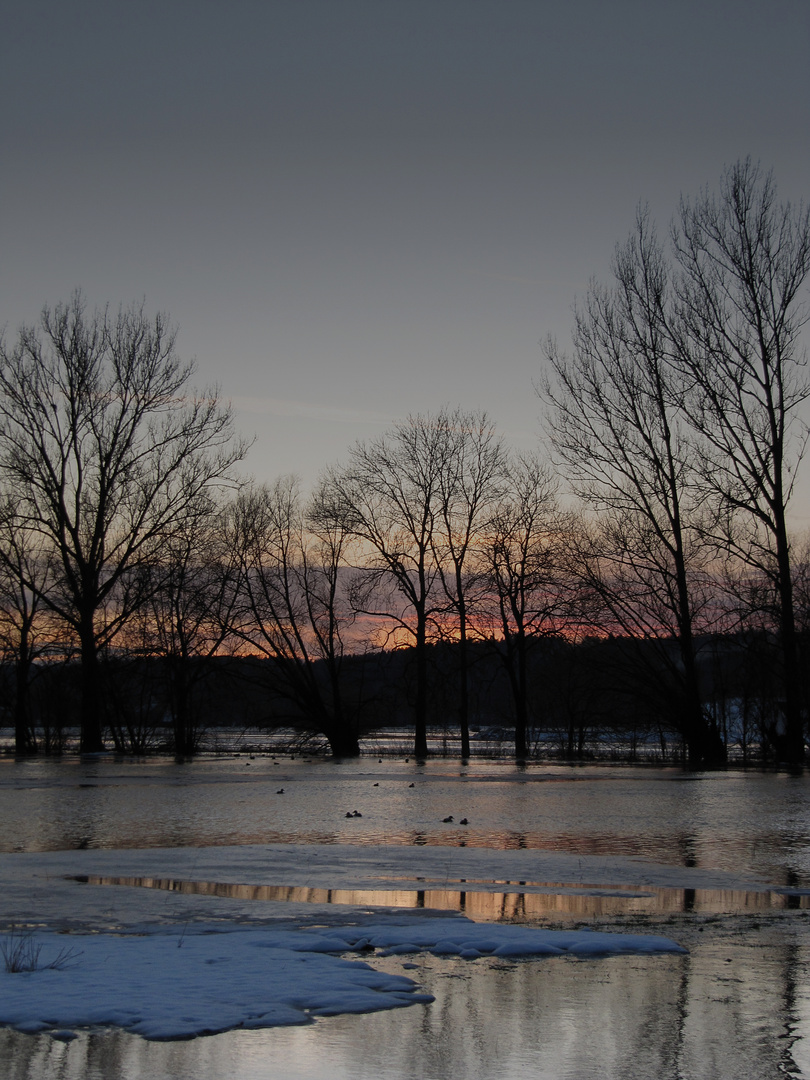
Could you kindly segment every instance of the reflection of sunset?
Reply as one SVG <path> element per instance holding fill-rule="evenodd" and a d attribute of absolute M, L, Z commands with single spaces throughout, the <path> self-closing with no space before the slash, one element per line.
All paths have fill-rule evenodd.
<path fill-rule="evenodd" d="M 86 884 L 152 888 L 184 894 L 253 901 L 437 910 L 461 912 L 474 921 L 491 922 L 538 922 L 569 917 L 577 918 L 629 914 L 656 915 L 689 911 L 708 914 L 739 914 L 774 911 L 792 908 L 810 909 L 810 894 L 788 894 L 767 890 L 666 888 L 652 885 L 640 889 L 628 886 L 593 886 L 565 883 L 492 882 L 513 887 L 502 891 L 487 888 L 487 882 L 476 882 L 478 889 L 428 888 L 420 889 L 331 889 L 322 887 L 257 885 L 180 880 L 169 878 L 82 875 L 74 879 Z M 468 885 L 472 882 L 452 883 Z"/>

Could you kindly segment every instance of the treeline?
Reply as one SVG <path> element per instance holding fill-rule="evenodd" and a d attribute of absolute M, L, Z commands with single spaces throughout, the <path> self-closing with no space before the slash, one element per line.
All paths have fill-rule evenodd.
<path fill-rule="evenodd" d="M 563 637 L 532 638 L 527 661 L 527 707 L 529 718 L 523 759 L 651 761 L 678 765 L 686 760 L 679 701 L 658 644 L 639 638 L 591 638 L 576 642 Z M 186 712 L 187 755 L 243 745 L 276 753 L 337 752 L 301 703 L 291 699 L 273 659 L 224 655 L 191 659 Z M 772 666 L 775 642 L 767 637 L 732 636 L 699 639 L 698 667 L 704 699 L 731 759 L 744 764 L 777 762 L 772 736 L 781 705 L 773 693 Z M 100 697 L 108 749 L 122 755 L 176 753 L 177 743 L 173 710 L 173 673 L 170 658 L 107 654 L 99 662 Z M 411 753 L 416 677 L 413 648 L 359 653 L 347 658 L 342 677 L 344 699 L 350 704 L 361 746 L 369 753 Z M 477 640 L 469 646 L 469 694 L 471 754 L 514 755 L 515 712 L 500 640 Z M 29 690 L 29 735 L 39 753 L 60 755 L 73 749 L 81 715 L 81 681 L 76 663 L 49 663 L 38 666 Z M 432 752 L 459 757 L 458 699 L 459 655 L 458 642 L 435 642 L 427 647 L 427 729 Z M 10 663 L 0 669 L 0 700 L 14 701 L 14 668 Z M 316 660 L 315 679 L 326 675 Z M 677 643 L 669 641 L 670 653 L 677 653 Z M 805 640 L 802 660 L 809 659 Z"/>
<path fill-rule="evenodd" d="M 497 660 L 518 759 L 528 755 L 532 731 L 547 728 L 550 706 L 536 690 L 538 657 L 611 657 L 628 717 L 657 711 L 696 767 L 725 761 L 730 728 L 714 682 L 705 677 L 705 642 L 732 641 L 762 678 L 745 692 L 761 752 L 794 764 L 804 760 L 808 697 L 803 651 L 808 629 L 808 560 L 788 534 L 787 511 L 808 431 L 801 409 L 810 393 L 800 338 L 808 313 L 802 294 L 810 269 L 810 218 L 777 201 L 773 180 L 746 160 L 725 172 L 719 192 L 682 202 L 665 249 L 643 209 L 630 239 L 617 249 L 611 286 L 594 285 L 576 315 L 571 355 L 547 343 L 548 375 L 541 387 L 552 459 L 511 453 L 485 413 L 448 408 L 409 418 L 375 440 L 355 444 L 306 497 L 293 477 L 262 486 L 240 480 L 235 469 L 247 452 L 214 388 L 195 393 L 164 315 L 150 319 L 141 308 L 89 312 L 81 296 L 50 310 L 0 350 L 0 621 L 17 752 L 48 750 L 57 745 L 34 720 L 35 687 L 53 684 L 60 664 L 75 679 L 82 752 L 137 746 L 120 717 L 148 715 L 158 666 L 176 754 L 193 754 L 199 737 L 200 681 L 229 658 L 232 678 L 258 678 L 266 698 L 264 721 L 278 715 L 281 700 L 298 727 L 321 734 L 336 755 L 354 755 L 371 718 L 359 671 L 383 671 L 383 656 L 407 650 L 415 756 L 427 755 L 427 726 L 438 699 L 430 661 L 447 642 L 454 672 L 444 680 L 445 721 L 459 728 L 461 756 L 468 756 L 481 650 Z M 594 680 L 575 664 L 580 688 Z"/>

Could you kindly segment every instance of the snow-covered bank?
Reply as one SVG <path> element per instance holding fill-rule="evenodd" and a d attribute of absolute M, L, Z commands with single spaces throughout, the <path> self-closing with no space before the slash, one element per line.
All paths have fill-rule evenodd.
<path fill-rule="evenodd" d="M 306 1023 L 318 1016 L 370 1012 L 434 1000 L 406 977 L 378 972 L 364 962 L 343 959 L 340 954 L 354 952 L 408 955 L 423 951 L 460 958 L 578 956 L 686 952 L 667 938 L 650 935 L 610 934 L 585 931 L 551 931 L 504 925 L 477 925 L 464 918 L 377 917 L 362 919 L 360 927 L 323 929 L 243 929 L 231 931 L 180 930 L 142 935 L 70 935 L 73 956 L 63 967 L 18 973 L 0 972 L 0 1023 L 31 1033 L 48 1030 L 68 1039 L 76 1028 L 116 1026 L 151 1039 L 185 1038 L 228 1030 Z M 32 938 L 44 965 L 62 949 L 66 937 L 43 933 Z"/>
<path fill-rule="evenodd" d="M 65 1037 L 75 1028 L 113 1025 L 152 1039 L 181 1038 L 233 1029 L 306 1023 L 315 1016 L 393 1008 L 433 998 L 416 993 L 415 985 L 408 977 L 380 974 L 364 963 L 347 961 L 331 954 L 348 948 L 311 934 L 288 930 L 264 931 L 253 929 L 229 933 L 181 932 L 141 936 L 73 935 L 69 941 L 77 954 L 64 969 L 0 975 L 0 1022 L 29 1033 L 50 1029 Z M 65 938 L 38 934 L 44 962 L 62 946 Z"/>
<path fill-rule="evenodd" d="M 242 895 L 192 895 L 150 888 L 85 884 L 76 877 L 119 876 L 367 889 L 371 906 L 375 889 L 460 885 L 469 893 L 502 887 L 508 879 L 528 890 L 542 888 L 536 878 L 568 878 L 586 892 L 605 893 L 605 883 L 639 876 L 639 866 L 532 852 L 285 845 L 271 847 L 128 851 L 76 851 L 7 855 L 0 857 L 0 932 L 32 933 L 32 946 L 41 945 L 41 965 L 46 965 L 65 945 L 74 953 L 66 967 L 0 974 L 0 1023 L 30 1032 L 49 1030 L 67 1037 L 77 1028 L 113 1025 L 152 1039 L 181 1038 L 240 1027 L 262 1027 L 305 1023 L 318 1016 L 388 1009 L 431 1000 L 406 976 L 385 974 L 343 954 L 360 953 L 365 957 L 426 953 L 459 958 L 593 956 L 684 952 L 674 941 L 655 935 L 598 932 L 590 929 L 552 930 L 506 924 L 476 923 L 460 915 L 426 911 L 394 912 L 356 904 L 259 903 Z"/>

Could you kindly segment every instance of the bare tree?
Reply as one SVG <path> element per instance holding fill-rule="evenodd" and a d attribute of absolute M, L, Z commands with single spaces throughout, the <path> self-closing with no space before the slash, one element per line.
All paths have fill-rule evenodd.
<path fill-rule="evenodd" d="M 611 658 L 613 686 L 628 702 L 632 702 L 663 732 L 677 732 L 685 744 L 690 765 L 717 764 L 725 759 L 725 740 L 715 711 L 708 699 L 701 656 L 705 636 L 725 631 L 734 623 L 718 568 L 701 556 L 688 558 L 688 588 L 690 601 L 693 654 L 691 667 L 684 662 L 684 646 L 678 607 L 672 592 L 671 555 L 642 516 L 626 514 L 580 518 L 567 536 L 566 566 L 575 598 L 571 614 L 581 633 L 613 637 Z M 688 703 L 693 692 L 699 692 L 703 730 L 690 729 Z M 689 742 L 698 738 L 698 754 Z M 707 746 L 702 758 L 699 752 L 701 745 Z"/>
<path fill-rule="evenodd" d="M 351 449 L 346 467 L 331 470 L 326 480 L 331 508 L 347 531 L 357 539 L 366 552 L 364 588 L 355 590 L 359 611 L 385 619 L 415 645 L 416 687 L 414 755 L 419 758 L 427 757 L 427 646 L 429 629 L 442 609 L 444 599 L 435 554 L 438 537 L 437 515 L 440 503 L 441 477 L 447 446 L 447 415 L 443 412 L 436 416 L 413 416 L 395 426 L 390 432 L 368 443 L 360 442 Z M 392 585 L 398 602 L 383 604 L 387 585 Z"/>
<path fill-rule="evenodd" d="M 494 425 L 485 412 L 469 413 L 456 409 L 451 412 L 443 409 L 434 420 L 438 435 L 444 434 L 445 440 L 437 459 L 436 518 L 432 543 L 440 580 L 454 616 L 453 636 L 457 639 L 459 667 L 459 720 L 462 759 L 470 757 L 468 643 L 470 628 L 470 606 L 484 591 L 485 576 L 480 565 L 474 566 L 481 544 L 481 534 L 505 483 L 506 455 L 502 440 L 496 433 Z"/>
<path fill-rule="evenodd" d="M 142 592 L 149 598 L 124 631 L 129 653 L 151 660 L 162 660 L 172 721 L 174 750 L 179 757 L 188 757 L 197 752 L 201 729 L 194 715 L 195 686 L 211 674 L 211 663 L 232 637 L 234 616 L 238 594 L 239 567 L 237 554 L 229 542 L 223 509 L 206 494 L 192 504 L 161 547 L 158 558 L 142 567 Z"/>
<path fill-rule="evenodd" d="M 695 201 L 683 200 L 673 230 L 673 244 L 679 273 L 676 280 L 675 356 L 678 369 L 686 383 L 681 404 L 700 441 L 700 480 L 706 496 L 714 500 L 719 513 L 711 538 L 719 546 L 768 576 L 778 599 L 784 697 L 784 731 L 776 734 L 777 750 L 784 761 L 799 762 L 805 758 L 790 552 L 786 513 L 809 430 L 800 410 L 810 393 L 801 333 L 810 313 L 802 294 L 810 271 L 810 209 L 778 203 L 774 178 L 746 159 L 725 171 L 717 198 L 705 190 Z"/>
<path fill-rule="evenodd" d="M 593 577 L 593 561 L 588 572 L 617 610 L 636 621 L 639 598 L 643 598 L 647 633 L 676 635 L 683 675 L 683 733 L 692 765 L 715 763 L 724 759 L 724 747 L 702 705 L 697 674 L 694 625 L 697 613 L 690 579 L 704 561 L 702 509 L 693 481 L 694 449 L 679 427 L 678 406 L 683 388 L 671 363 L 671 288 L 666 263 L 647 214 L 643 209 L 638 215 L 635 231 L 614 257 L 614 287 L 591 286 L 584 308 L 576 311 L 572 358 L 562 355 L 551 342 L 546 353 L 556 379 L 547 379 L 542 390 L 550 407 L 548 420 L 553 444 L 575 492 L 603 519 L 602 540 L 609 537 L 612 574 Z M 658 626 L 650 622 L 651 608 L 662 618 Z M 635 576 L 635 586 L 628 591 L 627 584 Z"/>
<path fill-rule="evenodd" d="M 200 494 L 228 477 L 232 466 L 245 455 L 246 444 L 234 439 L 230 411 L 219 404 L 215 390 L 195 396 L 188 388 L 194 365 L 181 363 L 175 351 L 175 334 L 162 314 L 148 319 L 142 307 L 88 313 L 83 298 L 77 292 L 69 303 L 43 309 L 38 327 L 23 326 L 13 348 L 0 347 L 0 477 L 34 532 L 54 548 L 62 583 L 62 593 L 41 594 L 41 600 L 75 632 L 80 642 L 82 671 L 81 750 L 89 753 L 103 749 L 97 653 L 144 599 L 135 589 L 122 587 L 140 562 L 152 556 Z"/>
<path fill-rule="evenodd" d="M 250 649 L 271 659 L 274 688 L 295 707 L 293 718 L 325 735 L 335 756 L 359 755 L 359 703 L 347 700 L 344 687 L 345 637 L 355 618 L 348 600 L 349 576 L 343 561 L 349 536 L 326 504 L 322 488 L 305 507 L 296 477 L 278 479 L 273 485 L 242 491 L 232 510 L 228 542 L 241 561 L 240 604 L 233 630 Z"/>
<path fill-rule="evenodd" d="M 55 588 L 53 553 L 36 534 L 26 527 L 14 500 L 7 496 L 0 502 L 0 643 L 6 656 L 12 661 L 14 670 L 13 705 L 15 736 L 15 754 L 37 753 L 38 746 L 30 706 L 30 688 L 37 658 L 57 644 L 53 618 L 48 618 L 42 598 Z"/>
<path fill-rule="evenodd" d="M 558 633 L 565 601 L 560 554 L 566 524 L 556 502 L 556 486 L 547 467 L 534 455 L 517 456 L 509 465 L 505 487 L 484 531 L 483 555 L 488 564 L 491 599 L 495 601 L 497 631 L 502 640 L 502 656 L 512 695 L 515 713 L 515 756 L 520 761 L 528 755 L 528 679 L 530 652 L 534 639 Z"/>

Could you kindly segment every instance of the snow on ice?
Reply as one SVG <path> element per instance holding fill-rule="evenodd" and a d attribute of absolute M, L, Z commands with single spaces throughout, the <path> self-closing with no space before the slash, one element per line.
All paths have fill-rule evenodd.
<path fill-rule="evenodd" d="M 433 1001 L 408 977 L 379 972 L 363 961 L 345 959 L 343 954 L 379 952 L 382 956 L 426 952 L 469 959 L 492 957 L 600 956 L 626 953 L 685 952 L 680 946 L 663 937 L 587 931 L 552 931 L 509 925 L 476 924 L 463 917 L 413 918 L 397 916 L 394 922 L 371 916 L 364 925 L 323 930 L 244 928 L 227 931 L 208 929 L 157 931 L 144 934 L 36 934 L 32 939 L 45 966 L 68 942 L 73 956 L 64 967 L 0 974 L 0 1022 L 26 1032 L 51 1031 L 66 1039 L 75 1028 L 117 1026 L 150 1039 L 178 1039 L 228 1030 L 307 1023 L 318 1016 L 368 1012 Z"/>
<path fill-rule="evenodd" d="M 498 881 L 544 881 L 581 881 L 580 891 L 604 892 L 592 883 L 669 879 L 670 869 L 630 860 L 595 860 L 552 853 L 461 849 L 353 848 L 343 845 L 267 845 L 235 848 L 67 851 L 7 854 L 0 859 L 0 943 L 9 943 L 9 933 L 28 935 L 34 951 L 41 945 L 39 970 L 8 973 L 0 959 L 0 1023 L 27 1032 L 47 1031 L 67 1040 L 76 1029 L 115 1026 L 151 1039 L 185 1038 L 232 1029 L 308 1023 L 321 1016 L 395 1008 L 431 1001 L 409 977 L 374 969 L 374 957 L 431 953 L 455 962 L 480 958 L 550 958 L 685 952 L 677 943 L 662 937 L 581 929 L 555 930 L 492 922 L 477 923 L 460 914 L 286 902 L 271 905 L 238 898 L 82 884 L 76 875 L 138 875 L 217 881 L 264 882 L 357 889 L 454 887 L 463 879 L 465 889 L 504 888 Z M 728 885 L 687 870 L 693 885 Z M 65 948 L 72 954 L 65 967 L 46 967 Z"/>

